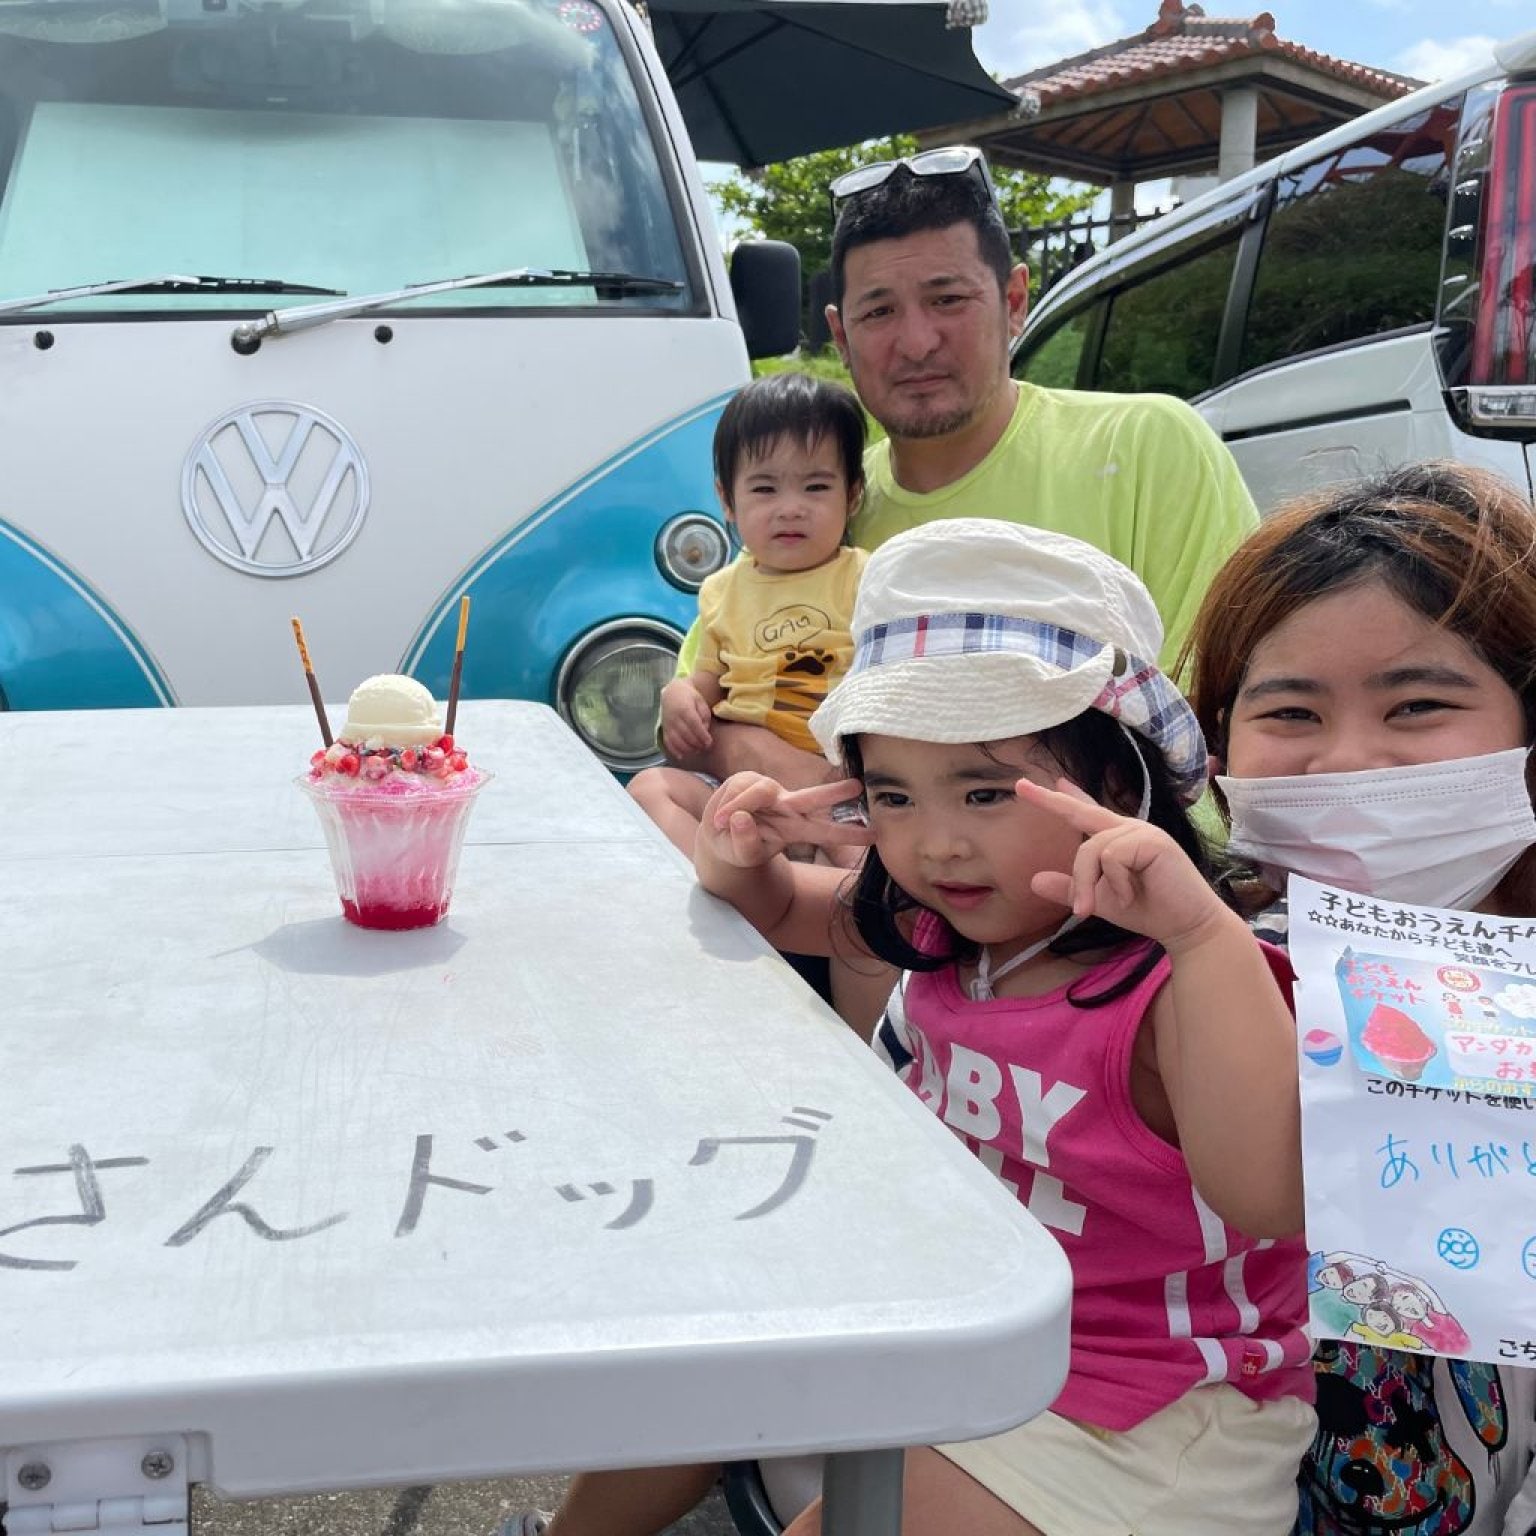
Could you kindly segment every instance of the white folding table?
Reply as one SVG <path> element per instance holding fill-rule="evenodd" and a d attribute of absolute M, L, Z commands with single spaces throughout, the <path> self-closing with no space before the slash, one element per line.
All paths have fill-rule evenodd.
<path fill-rule="evenodd" d="M 0 1422 L 11 1535 L 183 1526 L 190 1481 L 236 1496 L 815 1451 L 842 1452 L 829 1462 L 827 1528 L 839 1536 L 896 1530 L 901 1446 L 979 1436 L 1022 1422 L 1052 1400 L 1066 1372 L 1069 1271 L 1057 1245 L 728 908 L 698 890 L 687 867 L 548 709 L 477 701 L 461 708 L 458 737 L 495 777 L 477 803 L 448 920 L 418 933 L 365 933 L 342 922 L 317 822 L 293 783 L 318 739 L 307 708 L 0 715 L 0 1229 Z"/>

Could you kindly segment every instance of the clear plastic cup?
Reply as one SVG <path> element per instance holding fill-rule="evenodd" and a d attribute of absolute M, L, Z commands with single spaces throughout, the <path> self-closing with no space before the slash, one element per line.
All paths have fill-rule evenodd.
<path fill-rule="evenodd" d="M 438 924 L 448 911 L 467 822 L 477 796 L 494 775 L 470 769 L 467 784 L 447 783 L 426 793 L 390 793 L 384 785 L 350 782 L 343 788 L 304 777 L 294 781 L 316 808 L 326 839 L 344 917 L 358 927 L 399 931 Z"/>

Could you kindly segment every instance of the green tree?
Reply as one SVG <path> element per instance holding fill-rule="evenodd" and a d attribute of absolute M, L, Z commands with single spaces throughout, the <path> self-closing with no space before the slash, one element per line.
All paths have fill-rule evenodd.
<path fill-rule="evenodd" d="M 800 251 L 804 281 L 829 266 L 833 219 L 827 187 L 839 174 L 875 160 L 897 158 L 918 152 L 919 144 L 911 135 L 899 135 L 880 141 L 810 154 L 764 167 L 748 176 L 737 173 L 710 186 L 722 207 L 758 237 L 790 242 Z M 1017 171 L 993 170 L 1004 220 L 1010 231 L 1068 217 L 1086 208 L 1096 195 L 1096 189 L 1062 191 L 1049 177 Z"/>

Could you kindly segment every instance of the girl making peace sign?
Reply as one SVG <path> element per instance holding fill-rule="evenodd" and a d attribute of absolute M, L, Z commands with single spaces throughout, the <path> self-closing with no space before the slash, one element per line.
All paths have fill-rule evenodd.
<path fill-rule="evenodd" d="M 1187 703 L 1152 663 L 1163 637 L 1154 604 L 1133 573 L 1076 539 L 993 521 L 947 520 L 900 535 L 871 556 L 855 610 L 853 668 L 810 722 L 825 751 L 850 774 L 843 784 L 794 794 L 753 774 L 727 780 L 707 806 L 694 857 L 702 884 L 734 903 L 777 947 L 884 964 L 903 974 L 877 1040 L 905 1081 L 1060 1240 L 1074 1271 L 1069 1379 L 1050 1412 L 1001 1437 L 908 1454 L 905 1530 L 913 1536 L 1080 1536 L 1112 1530 L 1147 1536 L 1282 1536 L 1296 1516 L 1295 1470 L 1313 1425 L 1303 1291 L 1302 1213 L 1294 1027 L 1267 953 L 1213 890 L 1187 808 L 1206 782 L 1206 746 Z M 872 845 L 850 894 L 845 871 L 785 860 L 783 847 L 809 839 Z M 831 804 L 862 793 L 867 832 L 834 822 Z M 790 1529 L 793 1536 L 820 1530 L 815 1506 Z"/>

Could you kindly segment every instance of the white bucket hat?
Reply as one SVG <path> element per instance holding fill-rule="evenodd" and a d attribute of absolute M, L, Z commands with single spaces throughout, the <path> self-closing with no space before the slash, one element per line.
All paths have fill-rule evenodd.
<path fill-rule="evenodd" d="M 1156 747 L 1170 769 L 1180 799 L 1189 804 L 1203 791 L 1207 776 L 1206 746 L 1190 705 L 1154 664 L 1164 635 L 1155 604 L 1136 574 L 1091 545 L 1059 533 L 995 520 L 953 519 L 936 521 L 896 536 L 873 553 L 863 574 L 852 621 L 855 652 L 850 670 L 810 719 L 810 728 L 832 762 L 842 761 L 842 737 L 871 732 L 931 742 L 979 742 L 1037 733 L 1096 708 Z"/>

